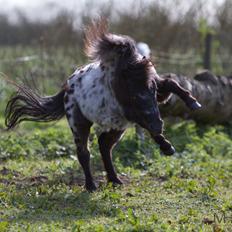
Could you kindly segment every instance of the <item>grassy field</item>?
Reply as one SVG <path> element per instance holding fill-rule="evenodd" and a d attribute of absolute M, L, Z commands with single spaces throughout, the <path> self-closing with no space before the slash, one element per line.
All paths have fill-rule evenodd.
<path fill-rule="evenodd" d="M 121 187 L 115 188 L 106 184 L 104 171 L 99 153 L 95 129 L 91 131 L 90 142 L 92 169 L 99 188 L 98 192 L 92 193 L 86 192 L 83 187 L 84 180 L 82 171 L 76 157 L 72 136 L 65 120 L 50 124 L 40 124 L 26 123 L 12 132 L 5 132 L 3 113 L 7 100 L 14 89 L 0 77 L 0 232 L 9 231 L 55 231 L 167 231 L 171 232 L 180 231 L 231 231 L 232 221 L 232 193 L 231 189 L 232 165 L 232 125 L 212 126 L 198 125 L 191 121 L 182 121 L 176 122 L 166 121 L 166 134 L 178 151 L 173 157 L 162 157 L 156 145 L 147 136 L 145 144 L 137 141 L 134 130 L 130 129 L 116 148 L 114 154 L 114 162 L 121 177 L 125 184 Z M 45 52 L 39 48 L 17 48 L 2 48 L 0 52 L 0 71 L 17 82 L 23 82 L 39 89 L 45 94 L 55 93 L 77 65 L 83 64 L 83 55 L 76 56 L 76 50 L 65 51 L 59 50 Z M 33 57 L 37 57 L 25 62 L 16 57 Z"/>
<path fill-rule="evenodd" d="M 214 127 L 198 125 L 191 121 L 178 122 L 174 124 L 166 122 L 167 136 L 174 143 L 178 153 L 172 157 L 161 157 L 155 144 L 148 137 L 144 145 L 137 141 L 133 129 L 128 130 L 122 141 L 116 148 L 114 154 L 114 160 L 121 177 L 124 181 L 124 186 L 115 188 L 106 184 L 104 171 L 98 150 L 97 139 L 93 129 L 90 139 L 92 169 L 100 190 L 94 193 L 87 193 L 83 187 L 83 174 L 75 155 L 75 150 L 69 129 L 64 120 L 50 125 L 27 123 L 13 132 L 0 134 L 0 231 L 122 231 L 231 231 L 232 201 L 231 181 L 232 175 L 232 144 L 230 127 L 214 126 Z M 0 126 L 3 127 L 3 119 Z"/>

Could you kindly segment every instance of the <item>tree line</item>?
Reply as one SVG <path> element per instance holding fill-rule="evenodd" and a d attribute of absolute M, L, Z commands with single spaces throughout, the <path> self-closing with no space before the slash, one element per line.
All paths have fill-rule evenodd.
<path fill-rule="evenodd" d="M 203 48 L 204 36 L 210 31 L 215 37 L 217 42 L 216 47 L 220 47 L 220 51 L 232 52 L 232 45 L 231 41 L 232 33 L 232 0 L 226 0 L 216 9 L 213 21 L 210 25 L 207 19 L 209 15 L 202 13 L 203 1 L 193 2 L 183 13 L 181 7 L 175 9 L 171 8 L 180 1 L 174 0 L 171 7 L 168 5 L 162 5 L 157 1 L 152 1 L 148 4 L 141 4 L 141 1 L 135 1 L 133 9 L 137 7 L 137 11 L 128 10 L 116 11 L 114 7 L 111 3 L 102 5 L 99 2 L 98 9 L 98 14 L 103 15 L 109 18 L 111 30 L 116 33 L 127 34 L 139 41 L 146 41 L 151 47 L 164 52 L 177 51 L 183 52 L 192 49 L 197 49 L 200 53 Z M 0 45 L 28 45 L 59 46 L 82 46 L 83 37 L 82 26 L 88 23 L 93 16 L 87 8 L 90 5 L 86 4 L 86 9 L 83 9 L 81 14 L 75 15 L 75 13 L 70 11 L 60 11 L 57 16 L 48 21 L 32 21 L 19 11 L 17 17 L 17 23 L 13 23 L 9 20 L 9 16 L 2 14 L 0 16 Z M 79 22 L 77 27 L 76 21 Z"/>

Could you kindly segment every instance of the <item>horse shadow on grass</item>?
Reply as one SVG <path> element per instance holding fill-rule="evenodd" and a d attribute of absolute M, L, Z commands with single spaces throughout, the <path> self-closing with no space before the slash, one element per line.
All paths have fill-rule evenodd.
<path fill-rule="evenodd" d="M 105 177 L 101 171 L 105 169 L 102 168 L 100 153 L 98 157 L 94 157 L 94 162 L 95 179 L 99 186 L 97 193 L 88 193 L 84 188 L 84 174 L 75 168 L 66 168 L 63 173 L 55 174 L 49 178 L 43 175 L 26 177 L 21 176 L 20 173 L 16 174 L 14 181 L 8 181 L 5 177 L 1 183 L 7 185 L 11 185 L 15 187 L 14 194 L 9 194 L 10 200 L 16 209 L 16 214 L 12 215 L 7 219 L 10 221 L 44 222 L 59 221 L 73 221 L 83 219 L 97 218 L 103 216 L 114 217 L 117 212 L 115 205 L 114 199 L 110 197 L 110 193 L 116 190 L 107 186 Z M 136 151 L 141 148 L 136 141 L 131 138 L 125 138 L 116 148 L 114 154 L 115 158 L 118 158 L 121 166 L 125 167 L 138 165 L 141 160 L 142 151 L 139 155 L 134 155 Z M 120 177 L 127 186 L 130 181 L 128 177 L 122 174 Z M 45 159 L 50 159 L 50 157 L 42 157 Z"/>
<path fill-rule="evenodd" d="M 103 216 L 110 217 L 114 217 L 117 212 L 114 202 L 109 196 L 110 192 L 116 191 L 110 186 L 106 186 L 105 176 L 99 174 L 95 181 L 99 184 L 99 190 L 94 193 L 87 192 L 84 188 L 84 178 L 79 176 L 81 174 L 76 175 L 76 170 L 68 168 L 64 174 L 56 175 L 50 180 L 45 176 L 36 176 L 23 178 L 17 181 L 17 179 L 13 182 L 6 183 L 8 186 L 13 185 L 16 189 L 13 194 L 9 194 L 10 200 L 17 209 L 17 213 L 8 217 L 8 221 L 15 222 L 13 221 L 22 222 L 55 222 L 70 221 L 70 222 L 82 219 L 89 219 Z M 121 177 L 125 182 L 129 181 L 127 177 Z"/>

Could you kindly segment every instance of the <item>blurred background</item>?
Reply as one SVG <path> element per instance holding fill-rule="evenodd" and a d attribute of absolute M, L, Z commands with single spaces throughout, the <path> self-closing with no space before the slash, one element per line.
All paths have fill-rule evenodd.
<path fill-rule="evenodd" d="M 45 0 L 41 1 L 13 0 L 6 1 L 0 0 L 1 7 L 0 12 L 0 72 L 14 80 L 18 78 L 25 82 L 36 87 L 47 94 L 54 93 L 67 77 L 74 71 L 76 67 L 87 62 L 86 58 L 83 52 L 83 29 L 92 18 L 102 15 L 108 18 L 111 32 L 130 35 L 137 41 L 145 42 L 150 46 L 157 69 L 159 73 L 170 72 L 181 74 L 191 77 L 201 70 L 207 68 L 220 75 L 232 75 L 232 0 L 191 0 L 187 1 L 181 0 L 118 0 L 107 1 L 81 0 L 77 1 L 73 0 Z M 0 97 L 4 98 L 8 91 L 6 85 L 1 80 Z"/>
<path fill-rule="evenodd" d="M 231 231 L 232 205 L 232 103 L 232 0 L 68 0 L 0 0 L 0 224 L 0 232 L 13 231 L 130 231 Z M 201 121 L 195 116 L 196 121 L 190 120 L 186 106 L 178 104 L 173 96 L 161 113 L 166 113 L 165 124 L 165 137 L 172 142 L 177 152 L 173 158 L 160 155 L 160 150 L 147 133 L 144 141 L 139 140 L 133 128 L 129 129 L 120 143 L 114 151 L 113 159 L 121 179 L 125 182 L 125 187 L 112 189 L 112 185 L 106 186 L 104 169 L 102 165 L 97 136 L 99 132 L 95 126 L 91 132 L 88 144 L 91 152 L 91 168 L 101 189 L 94 194 L 88 194 L 83 189 L 84 180 L 82 170 L 77 161 L 76 150 L 71 132 L 66 119 L 57 122 L 45 123 L 27 122 L 11 132 L 6 132 L 4 110 L 15 87 L 4 80 L 9 78 L 19 83 L 23 82 L 44 95 L 55 94 L 77 67 L 89 62 L 83 51 L 83 29 L 94 18 L 101 15 L 108 18 L 110 31 L 116 33 L 130 35 L 138 42 L 146 42 L 152 50 L 152 56 L 159 74 L 174 72 L 185 87 L 192 87 L 193 92 L 203 107 L 199 114 L 205 121 Z M 222 77 L 217 78 L 211 74 L 194 76 L 205 68 Z"/>

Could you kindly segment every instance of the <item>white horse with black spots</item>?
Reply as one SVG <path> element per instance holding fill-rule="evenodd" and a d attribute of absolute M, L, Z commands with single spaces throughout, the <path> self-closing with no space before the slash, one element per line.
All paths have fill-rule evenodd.
<path fill-rule="evenodd" d="M 112 164 L 112 149 L 122 136 L 127 127 L 136 123 L 148 131 L 154 140 L 158 143 L 161 150 L 165 155 L 171 155 L 176 151 L 170 142 L 166 140 L 162 134 L 163 128 L 163 122 L 160 116 L 158 104 L 168 98 L 171 92 L 177 94 L 186 104 L 189 108 L 194 109 L 200 108 L 200 104 L 196 100 L 190 93 L 181 87 L 173 80 L 160 78 L 150 60 L 139 53 L 134 40 L 127 36 L 111 34 L 107 31 L 107 24 L 101 20 L 88 27 L 85 34 L 85 51 L 88 56 L 93 62 L 75 71 L 73 75 L 68 79 L 59 93 L 53 96 L 45 97 L 41 97 L 32 90 L 24 86 L 17 85 L 18 91 L 9 101 L 6 108 L 6 125 L 9 130 L 23 121 L 41 121 L 45 122 L 59 119 L 66 115 L 76 144 L 78 158 L 80 163 L 83 168 L 85 176 L 85 186 L 88 191 L 94 191 L 96 188 L 90 169 L 90 155 L 87 144 L 91 126 L 95 123 L 101 128 L 102 132 L 98 139 L 100 151 L 107 174 L 108 181 L 114 184 L 122 184 Z"/>

